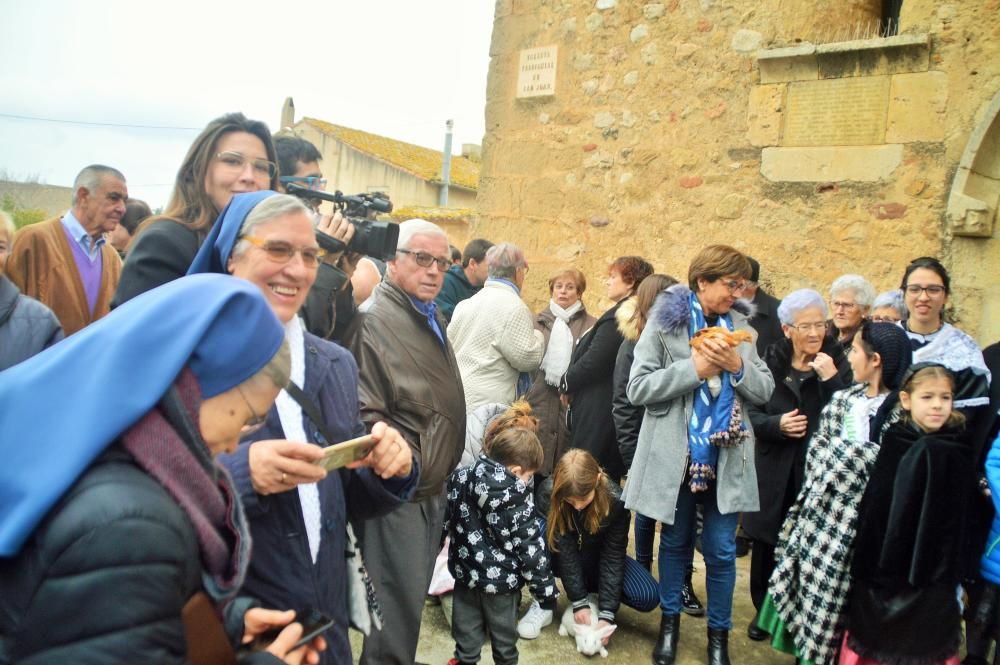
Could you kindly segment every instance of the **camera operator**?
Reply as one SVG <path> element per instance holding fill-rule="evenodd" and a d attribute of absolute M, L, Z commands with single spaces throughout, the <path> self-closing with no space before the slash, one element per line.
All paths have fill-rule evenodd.
<path fill-rule="evenodd" d="M 329 252 L 318 270 L 316 279 L 300 312 L 307 330 L 323 339 L 339 340 L 357 311 L 352 292 L 351 278 L 362 255 L 354 252 Z M 319 162 L 323 158 L 313 144 L 298 137 L 278 134 L 274 139 L 279 164 L 280 180 L 279 191 L 284 192 L 287 184 L 295 184 L 319 191 L 325 190 L 326 181 L 323 177 Z M 342 242 L 346 248 L 355 233 L 355 227 L 338 211 L 331 215 L 322 215 L 316 230 Z M 317 212 L 321 200 L 317 198 L 305 200 Z"/>

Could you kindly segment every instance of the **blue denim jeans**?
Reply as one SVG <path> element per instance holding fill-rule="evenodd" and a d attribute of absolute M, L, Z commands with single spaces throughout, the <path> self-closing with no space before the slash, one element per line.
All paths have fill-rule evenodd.
<path fill-rule="evenodd" d="M 678 496 L 674 524 L 661 524 L 659 555 L 660 602 L 662 612 L 667 615 L 680 614 L 682 607 L 681 593 L 686 570 L 693 557 L 694 533 L 694 522 L 696 518 L 696 501 L 703 504 L 702 550 L 706 566 L 707 622 L 709 628 L 719 630 L 732 630 L 732 602 L 736 577 L 735 554 L 735 536 L 739 513 L 722 515 L 718 509 L 714 481 L 708 491 L 697 495 L 691 492 L 688 484 L 684 481 Z"/>

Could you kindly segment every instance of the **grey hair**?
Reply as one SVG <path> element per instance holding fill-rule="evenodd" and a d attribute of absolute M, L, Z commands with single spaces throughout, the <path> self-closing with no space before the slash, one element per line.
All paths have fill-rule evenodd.
<path fill-rule="evenodd" d="M 782 324 L 794 325 L 794 317 L 806 309 L 817 308 L 821 311 L 824 321 L 828 316 L 828 306 L 820 293 L 811 289 L 800 289 L 790 293 L 783 298 L 777 310 L 778 316 Z"/>
<path fill-rule="evenodd" d="M 6 211 L 0 210 L 0 231 L 6 234 L 8 242 L 12 242 L 14 235 L 16 232 L 16 226 L 10 214 L 9 215 Z"/>
<path fill-rule="evenodd" d="M 517 270 L 527 265 L 523 251 L 512 243 L 505 242 L 493 246 L 487 250 L 485 257 L 487 268 L 488 278 L 512 280 L 515 276 Z"/>
<path fill-rule="evenodd" d="M 291 380 L 291 354 L 289 345 L 287 339 L 283 339 L 274 356 L 269 360 L 267 364 L 258 371 L 251 380 L 257 377 L 266 377 L 278 388 L 283 389 L 287 387 Z"/>
<path fill-rule="evenodd" d="M 441 237 L 448 243 L 448 236 L 438 225 L 422 219 L 409 219 L 399 224 L 399 235 L 397 245 L 398 249 L 409 249 L 409 245 L 413 238 L 417 236 Z"/>
<path fill-rule="evenodd" d="M 870 308 L 875 298 L 875 291 L 873 285 L 860 275 L 854 274 L 845 274 L 835 279 L 831 286 L 830 293 L 831 299 L 835 298 L 837 294 L 847 291 L 853 292 L 856 302 L 860 306 Z"/>
<path fill-rule="evenodd" d="M 249 248 L 250 244 L 242 238 L 249 235 L 253 235 L 257 227 L 276 218 L 295 213 L 303 213 L 312 221 L 314 213 L 297 197 L 284 194 L 279 194 L 269 197 L 258 203 L 248 214 L 241 227 L 238 235 L 239 239 L 232 252 L 233 257 L 241 256 Z"/>
<path fill-rule="evenodd" d="M 904 321 L 908 316 L 908 310 L 906 306 L 903 291 L 899 289 L 895 289 L 879 294 L 874 300 L 872 306 L 872 310 L 878 309 L 884 307 L 892 307 Z"/>
<path fill-rule="evenodd" d="M 72 205 L 76 205 L 78 201 L 77 191 L 82 187 L 90 193 L 94 193 L 100 185 L 101 179 L 105 176 L 111 176 L 123 182 L 127 182 L 125 176 L 118 170 L 109 166 L 98 164 L 91 164 L 82 169 L 74 180 L 73 189 Z"/>

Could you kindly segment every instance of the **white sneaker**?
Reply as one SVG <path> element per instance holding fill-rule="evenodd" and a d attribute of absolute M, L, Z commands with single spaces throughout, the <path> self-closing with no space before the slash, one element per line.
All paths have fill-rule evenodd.
<path fill-rule="evenodd" d="M 531 605 L 525 614 L 518 623 L 517 628 L 519 636 L 524 639 L 534 639 L 538 637 L 542 628 L 551 624 L 553 620 L 553 611 L 544 609 L 540 605 L 537 600 L 532 600 Z"/>

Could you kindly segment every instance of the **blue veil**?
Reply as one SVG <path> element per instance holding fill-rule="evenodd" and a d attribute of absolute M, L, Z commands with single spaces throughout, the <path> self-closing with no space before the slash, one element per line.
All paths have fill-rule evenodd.
<path fill-rule="evenodd" d="M 236 194 L 222 211 L 199 250 L 186 274 L 213 273 L 228 274 L 227 264 L 238 238 L 238 234 L 246 218 L 256 205 L 267 198 L 278 194 L 274 191 L 265 190 L 249 193 Z"/>
<path fill-rule="evenodd" d="M 284 340 L 284 329 L 257 288 L 245 281 L 217 275 L 196 275 L 175 280 L 126 302 L 105 317 L 28 360 L 0 373 L 0 519 L 0 557 L 13 556 L 47 513 L 102 451 L 157 404 L 186 365 L 194 372 L 205 399 L 224 392 L 253 376 L 270 361 Z"/>

